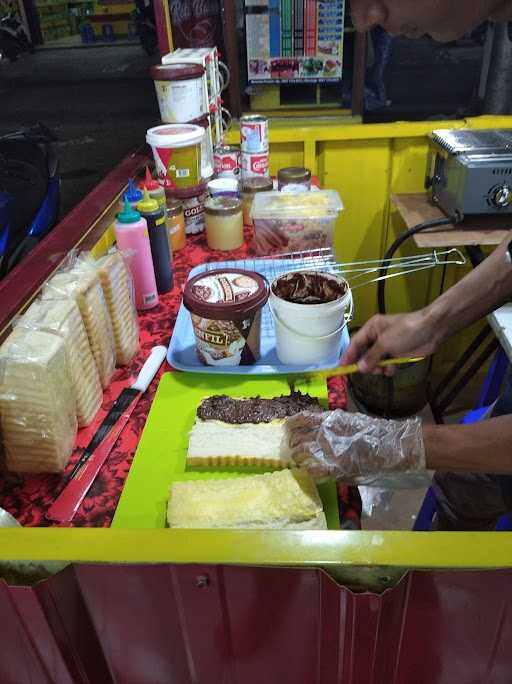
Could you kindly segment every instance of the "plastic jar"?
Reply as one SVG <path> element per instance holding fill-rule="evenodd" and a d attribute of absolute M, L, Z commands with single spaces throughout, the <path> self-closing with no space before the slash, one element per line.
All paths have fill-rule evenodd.
<path fill-rule="evenodd" d="M 311 171 L 303 167 L 287 167 L 278 171 L 278 189 L 281 190 L 287 186 L 304 186 L 307 190 L 311 190 Z"/>
<path fill-rule="evenodd" d="M 198 126 L 190 124 L 168 124 L 148 129 L 146 136 L 146 141 L 152 148 L 158 180 L 162 184 L 168 182 L 174 187 L 181 189 L 197 186 L 202 180 L 208 176 L 211 169 L 208 165 L 208 159 L 202 159 L 202 146 L 205 135 L 205 130 Z"/>
<path fill-rule="evenodd" d="M 223 177 L 214 179 L 208 182 L 208 192 L 211 197 L 224 196 L 239 198 L 240 196 L 238 179 L 234 178 Z"/>
<path fill-rule="evenodd" d="M 153 78 L 162 121 L 166 123 L 177 123 L 188 122 L 203 116 L 208 113 L 207 93 L 205 93 L 204 78 L 205 71 L 204 67 L 198 64 L 171 64 L 153 66 L 150 71 L 151 77 Z"/>
<path fill-rule="evenodd" d="M 273 189 L 273 182 L 271 178 L 265 177 L 251 177 L 244 180 L 242 184 L 243 219 L 244 225 L 252 227 L 254 225 L 251 216 L 251 211 L 254 198 L 257 193 L 261 192 L 272 191 Z"/>
<path fill-rule="evenodd" d="M 166 205 L 167 211 L 167 225 L 168 229 L 169 243 L 173 254 L 186 246 L 186 234 L 183 204 L 179 199 L 169 198 Z"/>
<path fill-rule="evenodd" d="M 217 196 L 206 199 L 205 204 L 207 243 L 210 249 L 225 251 L 230 251 L 238 248 L 244 243 L 242 203 L 241 200 L 235 198 L 222 196 Z"/>
<path fill-rule="evenodd" d="M 238 269 L 217 269 L 197 275 L 189 280 L 185 287 L 183 302 L 186 309 L 190 312 L 196 341 L 196 349 L 198 357 L 203 364 L 213 366 L 228 366 L 253 365 L 260 357 L 260 342 L 262 309 L 268 299 L 268 283 L 259 273 Z"/>

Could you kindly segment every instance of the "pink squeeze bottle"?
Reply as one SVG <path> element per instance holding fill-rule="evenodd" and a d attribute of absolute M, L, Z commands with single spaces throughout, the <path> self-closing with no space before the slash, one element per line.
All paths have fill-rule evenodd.
<path fill-rule="evenodd" d="M 159 300 L 157 290 L 147 223 L 145 219 L 141 217 L 139 213 L 131 207 L 129 201 L 125 199 L 124 208 L 117 216 L 114 226 L 117 244 L 120 251 L 124 253 L 126 259 L 134 281 L 135 301 L 137 309 L 144 310 L 152 308 L 158 304 Z"/>

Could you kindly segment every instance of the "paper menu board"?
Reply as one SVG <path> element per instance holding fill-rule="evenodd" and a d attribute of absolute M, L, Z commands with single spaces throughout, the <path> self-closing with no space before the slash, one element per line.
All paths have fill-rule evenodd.
<path fill-rule="evenodd" d="M 247 45 L 248 79 L 250 83 L 265 83 L 269 84 L 338 82 L 342 80 L 344 25 L 344 0 L 245 0 L 245 10 Z"/>

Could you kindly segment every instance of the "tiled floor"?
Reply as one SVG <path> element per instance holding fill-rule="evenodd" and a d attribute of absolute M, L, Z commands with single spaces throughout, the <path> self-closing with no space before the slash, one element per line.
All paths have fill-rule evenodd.
<path fill-rule="evenodd" d="M 411 530 L 426 493 L 426 488 L 406 490 L 396 490 L 392 492 L 387 492 L 382 496 L 368 488 L 360 488 L 364 509 L 362 525 L 364 530 Z M 428 406 L 419 414 L 425 422 L 434 423 L 431 410 Z M 456 413 L 447 418 L 447 422 L 458 423 L 464 413 Z M 357 410 L 351 399 L 349 397 L 348 410 L 352 411 Z M 471 406 L 472 399 L 467 397 L 467 407 Z M 373 501 L 378 504 L 372 506 Z"/>

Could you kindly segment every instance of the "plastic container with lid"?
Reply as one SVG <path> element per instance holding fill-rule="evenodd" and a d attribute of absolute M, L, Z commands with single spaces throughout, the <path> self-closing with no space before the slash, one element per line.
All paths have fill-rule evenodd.
<path fill-rule="evenodd" d="M 311 190 L 311 171 L 303 167 L 287 167 L 278 171 L 278 189 L 281 190 L 286 187 L 293 188 L 304 189 Z"/>
<path fill-rule="evenodd" d="M 202 145 L 205 134 L 205 130 L 199 126 L 191 124 L 168 124 L 148 129 L 146 136 L 146 141 L 152 147 L 157 176 L 161 184 L 167 183 L 172 187 L 184 189 L 196 186 L 208 177 L 210 169 L 206 160 L 202 160 Z"/>
<path fill-rule="evenodd" d="M 269 292 L 267 281 L 259 273 L 238 269 L 219 269 L 199 274 L 188 281 L 185 287 L 183 303 L 191 314 L 196 343 L 197 356 L 203 364 L 215 366 L 253 365 L 260 357 L 261 310 L 268 300 Z"/>
<path fill-rule="evenodd" d="M 332 246 L 336 222 L 344 206 L 339 195 L 334 189 L 315 192 L 307 192 L 296 194 L 281 192 L 262 192 L 255 195 L 251 213 L 253 219 L 256 251 L 258 255 L 265 255 L 283 254 L 314 249 L 319 249 Z"/>
<path fill-rule="evenodd" d="M 205 204 L 207 243 L 210 249 L 225 251 L 230 251 L 238 248 L 244 243 L 242 204 L 241 200 L 233 197 L 216 196 L 206 199 Z"/>
<path fill-rule="evenodd" d="M 186 246 L 186 231 L 183 204 L 179 199 L 169 198 L 167 201 L 167 223 L 169 242 L 172 252 L 175 253 Z"/>
<path fill-rule="evenodd" d="M 220 177 L 212 180 L 208 182 L 208 192 L 211 197 L 224 196 L 238 198 L 240 197 L 239 182 L 236 178 Z"/>
<path fill-rule="evenodd" d="M 252 177 L 244 179 L 242 186 L 243 218 L 244 225 L 252 227 L 253 223 L 251 216 L 252 205 L 255 195 L 261 192 L 268 192 L 273 190 L 273 182 L 271 178 L 265 177 Z"/>
<path fill-rule="evenodd" d="M 164 123 L 184 123 L 208 114 L 208 97 L 205 91 L 205 83 L 204 78 L 205 70 L 203 66 L 198 64 L 171 64 L 167 65 L 156 65 L 151 68 L 150 73 L 154 81 L 160 112 L 161 118 Z"/>

